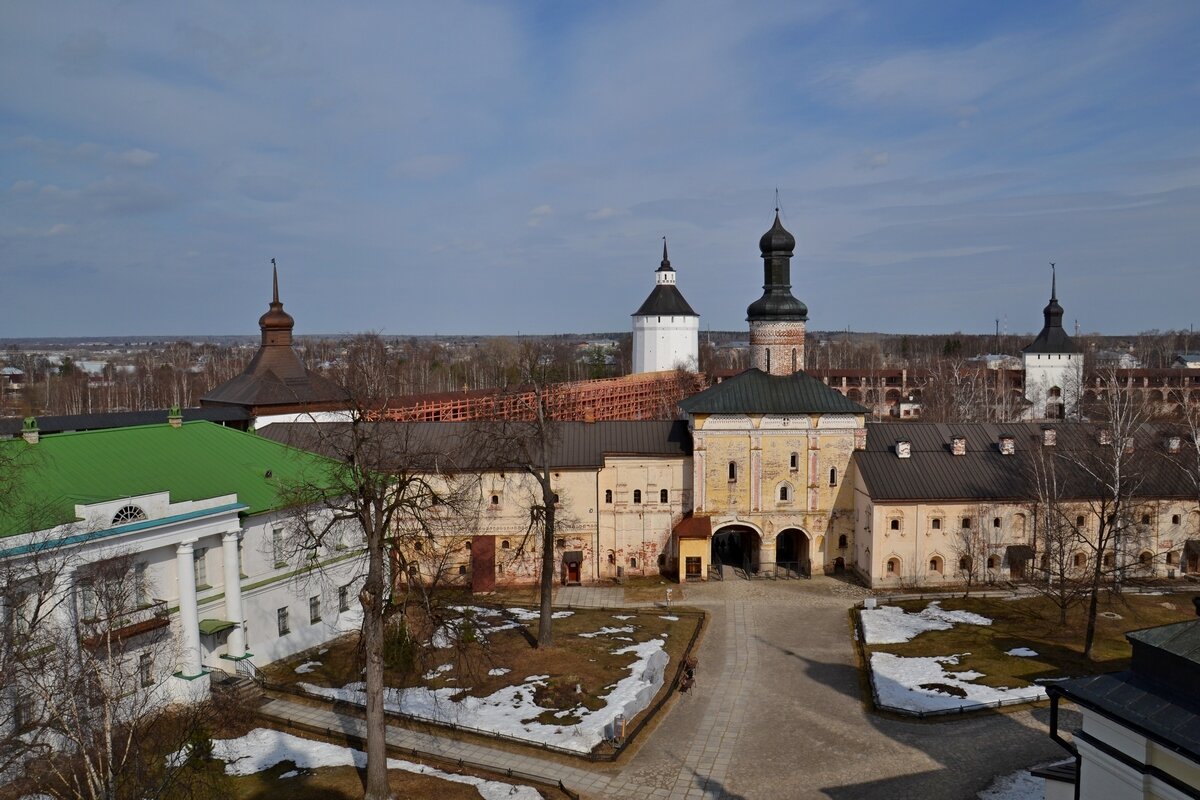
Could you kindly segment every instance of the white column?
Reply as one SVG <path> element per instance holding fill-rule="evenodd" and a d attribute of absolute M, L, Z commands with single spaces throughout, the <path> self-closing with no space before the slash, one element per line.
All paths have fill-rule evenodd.
<path fill-rule="evenodd" d="M 200 640 L 194 561 L 194 549 L 195 539 L 182 542 L 177 546 L 177 568 L 180 615 L 180 622 L 183 644 L 180 663 L 183 678 L 194 678 L 202 675 Z"/>
<path fill-rule="evenodd" d="M 236 627 L 230 630 L 227 641 L 227 656 L 234 658 L 242 658 L 245 654 L 245 639 L 243 627 L 244 620 L 241 593 L 241 580 L 239 560 L 239 551 L 240 531 L 234 531 L 223 534 L 222 544 L 224 568 L 224 584 L 226 615 L 227 620 L 236 623 Z"/>

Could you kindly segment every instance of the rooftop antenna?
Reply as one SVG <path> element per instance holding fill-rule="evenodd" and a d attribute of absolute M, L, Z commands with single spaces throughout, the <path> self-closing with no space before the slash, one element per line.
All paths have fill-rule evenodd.
<path fill-rule="evenodd" d="M 278 283 L 276 259 L 271 257 L 271 261 L 273 270 L 273 303 L 279 303 Z"/>
<path fill-rule="evenodd" d="M 775 189 L 775 210 L 778 215 L 780 209 L 779 190 L 777 186 Z"/>

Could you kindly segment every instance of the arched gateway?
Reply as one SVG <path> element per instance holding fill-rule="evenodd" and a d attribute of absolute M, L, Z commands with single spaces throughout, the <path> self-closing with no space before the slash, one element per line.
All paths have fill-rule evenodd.
<path fill-rule="evenodd" d="M 711 564 L 722 565 L 743 570 L 747 575 L 758 570 L 759 565 L 761 538 L 756 530 L 747 525 L 726 525 L 714 532 L 711 541 Z"/>
<path fill-rule="evenodd" d="M 776 538 L 776 555 L 775 564 L 776 572 L 786 577 L 811 576 L 811 543 L 808 534 L 797 528 L 789 528 L 780 532 Z"/>

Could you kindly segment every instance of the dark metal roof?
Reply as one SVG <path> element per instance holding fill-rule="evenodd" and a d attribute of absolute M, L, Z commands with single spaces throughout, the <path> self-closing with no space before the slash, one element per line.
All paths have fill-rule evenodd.
<path fill-rule="evenodd" d="M 1041 448 L 1043 424 L 1039 423 L 868 423 L 866 449 L 854 453 L 853 459 L 874 501 L 953 500 L 1026 500 L 1034 495 L 1030 482 L 1034 472 L 1032 458 Z M 1084 423 L 1061 423 L 1053 425 L 1058 443 L 1045 451 L 1053 454 L 1065 497 L 1079 498 L 1095 495 L 1094 485 L 1072 461 L 1079 464 L 1085 453 L 1098 451 L 1098 426 Z M 1147 424 L 1140 431 L 1134 446 L 1147 458 L 1137 460 L 1136 467 L 1144 477 L 1140 494 L 1146 497 L 1194 497 L 1184 472 L 1154 451 L 1161 453 L 1162 428 Z M 997 447 L 1001 434 L 1014 437 L 1014 455 L 1002 455 Z M 951 454 L 951 440 L 958 435 L 966 439 L 966 454 L 957 456 Z M 911 457 L 899 458 L 895 452 L 896 441 L 910 441 Z"/>
<path fill-rule="evenodd" d="M 560 422 L 554 424 L 550 452 L 551 465 L 555 468 L 597 468 L 603 466 L 606 456 L 686 457 L 692 453 L 692 441 L 686 422 L 681 420 L 652 420 L 646 421 Z M 418 468 L 435 468 L 453 471 L 497 468 L 494 452 L 487 452 L 496 433 L 512 423 L 466 422 L 380 422 L 368 424 L 385 443 L 392 456 L 419 462 Z M 273 423 L 261 429 L 258 434 L 273 440 L 333 457 L 340 457 L 345 448 L 338 448 L 339 437 L 346 436 L 350 423 Z"/>
<path fill-rule="evenodd" d="M 656 285 L 642 305 L 630 316 L 699 316 L 688 303 L 675 285 Z"/>
<path fill-rule="evenodd" d="M 1130 632 L 1126 635 L 1128 639 L 1180 657 L 1195 663 L 1200 670 L 1200 620 L 1189 620 L 1183 622 Z"/>
<path fill-rule="evenodd" d="M 1194 760 L 1200 761 L 1200 697 L 1181 686 L 1166 685 L 1134 672 L 1120 672 L 1075 679 L 1055 684 L 1047 689 L 1048 693 L 1061 695 L 1138 731 L 1178 752 L 1184 753 Z"/>
<path fill-rule="evenodd" d="M 76 431 L 97 430 L 166 423 L 169 411 L 165 410 L 150 410 L 146 411 L 114 412 L 88 414 L 41 416 L 36 418 L 39 432 L 45 434 Z M 247 422 L 252 418 L 246 409 L 234 407 L 212 407 L 208 408 L 189 408 L 181 410 L 184 422 L 201 420 L 225 424 Z M 20 435 L 23 420 L 19 418 L 2 418 L 0 422 L 0 438 Z"/>
<path fill-rule="evenodd" d="M 1064 353 L 1078 353 L 1082 352 L 1062 327 L 1063 309 L 1056 299 L 1056 278 L 1052 278 L 1052 295 L 1048 304 L 1044 309 L 1044 326 L 1033 342 L 1022 350 L 1026 353 L 1049 353 L 1053 354 Z"/>
<path fill-rule="evenodd" d="M 682 401 L 679 406 L 689 414 L 746 414 L 753 413 L 776 414 L 833 413 L 867 414 L 869 410 L 847 399 L 834 389 L 801 371 L 789 376 L 772 376 L 755 367 Z"/>
<path fill-rule="evenodd" d="M 772 228 L 759 240 L 760 252 L 764 262 L 763 295 L 747 308 L 748 320 L 807 321 L 807 306 L 791 294 L 790 263 L 795 245 L 795 238 L 782 226 L 777 208 Z"/>

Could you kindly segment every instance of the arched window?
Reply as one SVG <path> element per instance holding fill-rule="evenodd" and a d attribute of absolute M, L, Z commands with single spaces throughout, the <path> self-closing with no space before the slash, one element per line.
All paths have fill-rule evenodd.
<path fill-rule="evenodd" d="M 991 570 L 995 570 L 998 566 L 998 558 L 994 555 L 992 555 L 987 558 L 987 569 Z"/>
<path fill-rule="evenodd" d="M 504 538 L 501 543 L 501 549 L 506 550 L 511 548 L 510 540 Z"/>
<path fill-rule="evenodd" d="M 629 564 L 631 568 L 637 568 L 638 564 L 636 557 L 630 557 Z"/>
<path fill-rule="evenodd" d="M 1181 516 L 1178 514 L 1174 514 L 1172 517 L 1172 525 L 1179 525 L 1181 521 Z"/>
<path fill-rule="evenodd" d="M 606 504 L 611 504 L 613 501 L 613 490 L 609 489 L 605 491 L 604 499 Z"/>
<path fill-rule="evenodd" d="M 799 469 L 799 454 L 796 452 L 791 452 L 789 459 L 789 468 L 794 471 Z"/>
<path fill-rule="evenodd" d="M 900 531 L 900 519 L 894 518 L 889 521 L 889 526 L 890 530 L 896 531 Z"/>
<path fill-rule="evenodd" d="M 1085 525 L 1085 520 L 1084 516 L 1080 515 L 1076 517 L 1075 524 L 1076 528 L 1081 528 Z"/>
<path fill-rule="evenodd" d="M 971 568 L 971 560 L 968 556 L 964 556 L 959 558 L 959 570 L 965 572 L 969 572 Z"/>
<path fill-rule="evenodd" d="M 888 574 L 895 574 L 899 572 L 899 560 L 895 558 L 892 558 L 887 561 L 886 568 Z"/>
<path fill-rule="evenodd" d="M 1143 551 L 1139 556 L 1139 565 L 1143 567 L 1150 566 L 1153 556 L 1151 552 L 1147 551 Z"/>
<path fill-rule="evenodd" d="M 499 506 L 499 496 L 496 494 L 492 494 L 490 500 L 491 505 L 495 506 Z"/>
<path fill-rule="evenodd" d="M 778 499 L 782 502 L 786 502 L 791 500 L 790 486 L 786 483 L 780 485 L 778 491 Z"/>
<path fill-rule="evenodd" d="M 940 530 L 942 527 L 942 518 L 933 518 L 931 521 L 931 528 L 934 530 Z"/>
<path fill-rule="evenodd" d="M 999 529 L 1001 526 L 1001 517 L 994 517 L 993 522 L 993 528 Z"/>
<path fill-rule="evenodd" d="M 114 515 L 110 524 L 114 526 L 147 519 L 145 512 L 140 507 L 131 504 L 121 507 Z"/>
<path fill-rule="evenodd" d="M 963 517 L 961 521 L 961 528 L 965 530 L 970 529 L 972 525 L 972 519 L 969 517 Z"/>
<path fill-rule="evenodd" d="M 1141 518 L 1141 525 L 1151 525 L 1151 518 L 1149 514 L 1143 514 Z"/>
<path fill-rule="evenodd" d="M 929 562 L 929 571 L 939 573 L 942 571 L 942 558 L 934 556 L 936 557 L 931 558 Z"/>
<path fill-rule="evenodd" d="M 728 464 L 728 481 L 733 482 L 737 480 L 737 463 L 731 460 Z"/>
<path fill-rule="evenodd" d="M 659 495 L 659 502 L 665 504 L 669 502 L 669 491 L 666 489 L 661 489 Z"/>
<path fill-rule="evenodd" d="M 1109 552 L 1104 555 L 1103 562 L 1104 567 L 1112 567 L 1115 562 L 1115 557 L 1113 553 Z"/>
<path fill-rule="evenodd" d="M 1175 552 L 1168 552 L 1166 556 L 1166 564 L 1169 566 L 1174 566 L 1177 560 Z"/>
<path fill-rule="evenodd" d="M 640 489 L 635 489 L 633 492 L 633 504 L 640 504 L 642 501 L 642 493 Z"/>
<path fill-rule="evenodd" d="M 1076 553 L 1073 559 L 1073 563 L 1076 568 L 1081 569 L 1086 566 L 1087 558 L 1084 553 Z"/>
<path fill-rule="evenodd" d="M 843 534 L 839 535 L 838 542 L 838 549 L 845 549 L 848 545 L 847 536 Z"/>
<path fill-rule="evenodd" d="M 836 487 L 838 482 L 838 473 L 836 467 L 831 467 L 829 471 L 829 487 Z"/>

